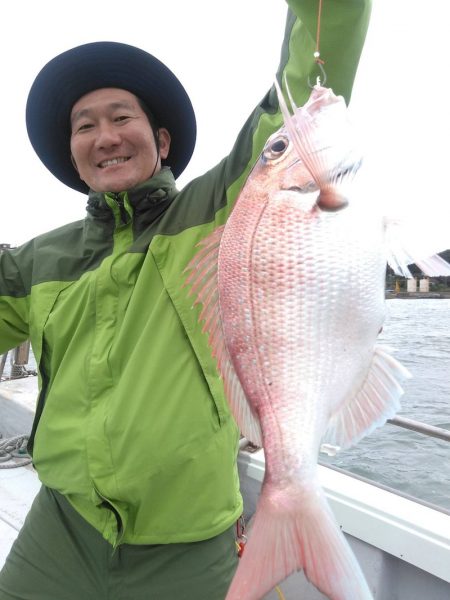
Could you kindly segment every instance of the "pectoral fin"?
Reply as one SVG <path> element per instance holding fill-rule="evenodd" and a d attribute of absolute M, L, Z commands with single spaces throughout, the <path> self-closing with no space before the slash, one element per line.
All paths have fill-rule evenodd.
<path fill-rule="evenodd" d="M 366 377 L 360 389 L 354 397 L 350 398 L 330 420 L 323 441 L 341 448 L 347 448 L 356 443 L 363 437 L 382 425 L 396 414 L 400 407 L 399 399 L 403 394 L 402 381 L 411 377 L 409 371 L 390 355 L 384 347 L 376 346 L 374 350 L 373 358 Z"/>

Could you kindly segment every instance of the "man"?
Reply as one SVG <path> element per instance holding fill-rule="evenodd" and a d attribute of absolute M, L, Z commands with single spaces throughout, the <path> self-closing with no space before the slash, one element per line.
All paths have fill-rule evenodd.
<path fill-rule="evenodd" d="M 71 147 L 72 161 L 80 177 L 92 190 L 118 192 L 131 189 L 150 178 L 161 169 L 161 159 L 167 159 L 170 146 L 170 134 L 164 127 L 153 130 L 147 117 L 136 96 L 125 90 L 113 88 L 102 88 L 89 93 L 79 99 L 71 110 Z"/>
<path fill-rule="evenodd" d="M 228 218 L 241 187 L 268 136 L 282 124 L 273 88 L 256 108 L 242 130 L 231 153 L 214 168 L 178 192 L 174 181 L 189 161 L 195 142 L 195 117 L 189 98 L 177 78 L 158 60 L 138 48 L 110 42 L 100 42 L 73 48 L 50 61 L 36 77 L 27 102 L 27 128 L 32 145 L 47 168 L 67 186 L 89 195 L 86 218 L 46 234 L 0 257 L 0 353 L 31 337 L 40 375 L 40 394 L 29 449 L 43 485 L 0 576 L 0 600 L 203 599 L 224 599 L 237 562 L 233 527 L 242 510 L 236 466 L 238 432 L 224 396 L 222 383 L 184 282 L 184 271 L 199 241 Z M 368 0 L 342 0 L 331 3 L 322 18 L 322 55 L 326 57 L 330 88 L 348 99 L 366 31 L 370 9 Z M 285 74 L 298 105 L 309 95 L 308 77 L 315 78 L 314 48 L 317 19 L 317 0 L 291 0 L 278 78 Z"/>

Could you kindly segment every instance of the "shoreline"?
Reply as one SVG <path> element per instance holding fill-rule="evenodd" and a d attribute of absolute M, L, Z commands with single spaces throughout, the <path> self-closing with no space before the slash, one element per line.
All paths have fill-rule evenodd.
<path fill-rule="evenodd" d="M 397 292 L 399 293 L 391 292 L 386 292 L 385 299 L 450 299 L 450 291 L 443 292 Z"/>

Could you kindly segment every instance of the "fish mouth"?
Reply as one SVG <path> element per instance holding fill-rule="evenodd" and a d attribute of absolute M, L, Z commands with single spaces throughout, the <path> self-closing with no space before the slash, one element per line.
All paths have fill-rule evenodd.
<path fill-rule="evenodd" d="M 320 187 L 320 191 L 316 201 L 317 207 L 323 211 L 328 212 L 336 212 L 346 208 L 350 202 L 345 194 L 345 188 L 342 184 L 346 181 L 351 181 L 362 164 L 362 159 L 358 160 L 338 167 L 331 173 L 326 185 Z"/>
<path fill-rule="evenodd" d="M 347 207 L 349 203 L 348 199 L 342 194 L 335 189 L 333 190 L 325 190 L 320 192 L 316 201 L 316 204 L 318 208 L 325 212 L 337 212 Z"/>
<path fill-rule="evenodd" d="M 311 199 L 309 206 L 310 210 L 314 205 L 323 212 L 337 212 L 347 207 L 349 202 L 345 192 L 345 183 L 352 180 L 362 164 L 362 158 L 352 162 L 347 161 L 338 165 L 333 169 L 319 182 L 312 180 L 303 185 L 294 184 L 283 189 L 284 191 L 306 196 L 311 193 L 315 192 L 319 192 L 315 199 Z"/>

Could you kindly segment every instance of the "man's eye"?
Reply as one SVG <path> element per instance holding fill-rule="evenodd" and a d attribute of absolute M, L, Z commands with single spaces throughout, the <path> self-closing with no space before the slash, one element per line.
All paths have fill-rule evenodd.
<path fill-rule="evenodd" d="M 115 121 L 123 121 L 127 120 L 131 118 L 129 115 L 121 115 L 117 117 L 116 116 Z"/>
<path fill-rule="evenodd" d="M 85 123 L 78 126 L 77 131 L 79 132 L 88 130 L 92 128 L 94 126 L 90 123 Z"/>

